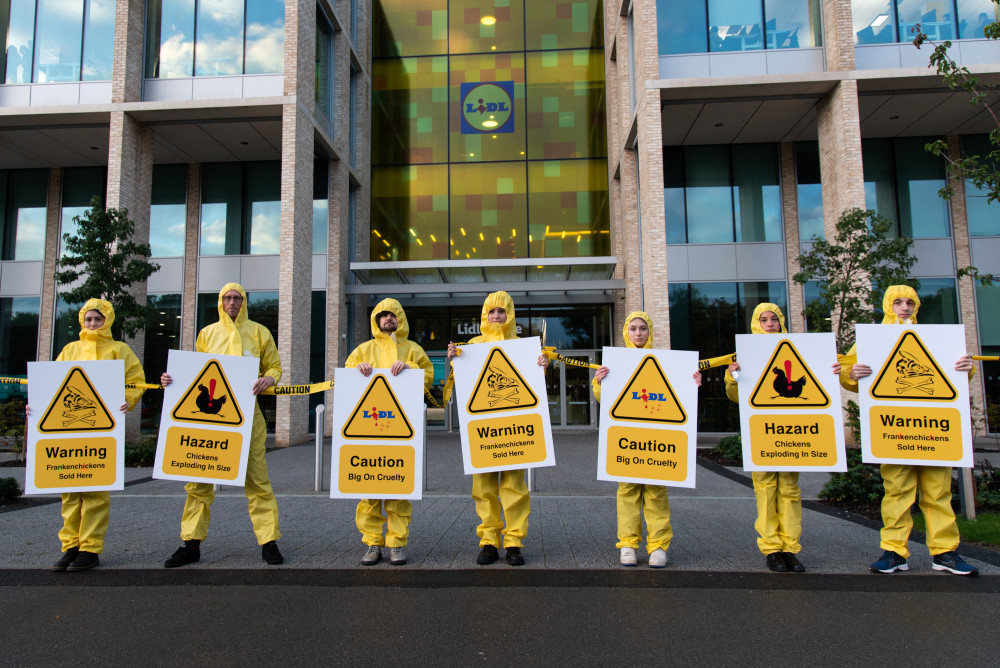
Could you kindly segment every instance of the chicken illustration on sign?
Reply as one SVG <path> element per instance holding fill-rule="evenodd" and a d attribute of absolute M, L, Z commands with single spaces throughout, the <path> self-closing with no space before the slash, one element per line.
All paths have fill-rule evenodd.
<path fill-rule="evenodd" d="M 478 413 L 529 408 L 536 406 L 539 400 L 500 348 L 495 348 L 490 352 L 468 404 L 468 412 Z"/>
<path fill-rule="evenodd" d="M 210 360 L 194 380 L 170 414 L 176 421 L 235 426 L 241 425 L 244 418 L 236 402 L 231 400 L 232 391 L 218 361 Z"/>
<path fill-rule="evenodd" d="M 759 408 L 817 408 L 829 406 L 831 400 L 789 340 L 781 340 L 756 385 L 750 400 L 751 407 Z"/>
<path fill-rule="evenodd" d="M 43 433 L 94 431 L 109 431 L 115 428 L 115 421 L 81 368 L 75 366 L 70 371 L 52 402 L 39 422 L 38 430 Z"/>
<path fill-rule="evenodd" d="M 902 334 L 895 347 L 892 354 L 883 366 L 870 390 L 871 396 L 880 399 L 953 401 L 957 396 L 955 389 L 915 332 L 907 331 Z"/>

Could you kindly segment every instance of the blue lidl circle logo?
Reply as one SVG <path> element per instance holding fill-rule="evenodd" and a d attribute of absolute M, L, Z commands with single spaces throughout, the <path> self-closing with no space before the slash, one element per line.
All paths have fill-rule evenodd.
<path fill-rule="evenodd" d="M 474 83 L 462 83 L 460 91 L 461 97 L 461 134 L 510 133 L 514 132 L 513 104 L 514 92 L 513 80 L 504 82 Z"/>

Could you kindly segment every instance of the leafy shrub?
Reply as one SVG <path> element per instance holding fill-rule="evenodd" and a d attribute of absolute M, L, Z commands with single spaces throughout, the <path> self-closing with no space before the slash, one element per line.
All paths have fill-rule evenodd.
<path fill-rule="evenodd" d="M 741 438 L 740 434 L 734 434 L 723 438 L 715 448 L 711 452 L 721 459 L 733 460 L 742 465 L 743 461 L 743 454 Z"/>
<path fill-rule="evenodd" d="M 883 484 L 879 466 L 862 463 L 860 450 L 848 449 L 847 453 L 848 472 L 831 474 L 830 478 L 819 494 L 820 498 L 836 502 L 852 502 L 866 504 L 874 504 L 879 503 L 884 494 Z"/>
<path fill-rule="evenodd" d="M 978 472 L 976 476 L 976 499 L 977 509 L 984 510 L 1000 510 L 1000 470 L 985 460 L 978 465 Z"/>
<path fill-rule="evenodd" d="M 860 409 L 858 403 L 852 400 L 848 400 L 846 406 L 845 411 L 846 415 L 845 420 L 845 426 L 848 431 L 848 441 L 856 446 L 861 444 L 860 432 L 861 428 L 860 417 Z"/>
<path fill-rule="evenodd" d="M 12 477 L 0 478 L 0 505 L 11 503 L 15 501 L 21 496 L 22 492 L 16 479 Z"/>
<path fill-rule="evenodd" d="M 26 419 L 25 410 L 25 402 L 20 399 L 14 399 L 0 404 L 0 437 L 10 445 L 12 450 L 20 455 L 23 449 Z"/>
<path fill-rule="evenodd" d="M 154 463 L 157 443 L 157 434 L 142 434 L 136 443 L 125 444 L 125 466 L 134 467 L 152 467 Z"/>

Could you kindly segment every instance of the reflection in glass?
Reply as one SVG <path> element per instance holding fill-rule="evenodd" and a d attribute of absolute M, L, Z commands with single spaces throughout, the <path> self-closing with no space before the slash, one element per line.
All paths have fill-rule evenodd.
<path fill-rule="evenodd" d="M 816 302 L 819 301 L 822 284 L 818 281 L 810 281 L 802 286 L 804 303 L 805 331 L 816 333 L 832 331 L 832 322 L 830 316 L 829 310 L 824 310 L 820 311 L 819 306 Z"/>
<path fill-rule="evenodd" d="M 235 254 L 241 254 L 243 180 L 242 163 L 216 163 L 202 165 L 202 191 L 200 232 L 200 255 L 205 256 Z"/>
<path fill-rule="evenodd" d="M 524 50 L 524 3 L 506 0 L 451 0 L 448 5 L 449 27 L 449 52 L 453 54 L 519 51 Z"/>
<path fill-rule="evenodd" d="M 760 50 L 764 48 L 764 39 L 762 27 L 761 5 L 757 2 L 748 2 L 744 0 L 708 0 L 709 48 L 711 52 Z"/>
<path fill-rule="evenodd" d="M 450 196 L 452 259 L 490 259 L 526 257 L 528 244 L 524 224 L 526 217 L 526 177 L 523 163 L 483 163 L 485 164 L 451 165 Z"/>
<path fill-rule="evenodd" d="M 783 233 L 777 144 L 736 144 L 731 146 L 732 161 L 734 214 L 736 222 L 736 242 L 781 241 Z"/>
<path fill-rule="evenodd" d="M 981 349 L 981 354 L 992 356 L 1000 355 L 1000 285 L 996 284 L 985 286 L 978 282 L 975 286 L 976 301 Z M 991 433 L 1000 432 L 1000 362 L 987 362 L 982 363 L 982 381 L 985 386 L 985 401 L 987 409 L 988 428 Z"/>
<path fill-rule="evenodd" d="M 40 297 L 8 297 L 0 299 L 0 374 L 7 376 L 26 376 L 28 362 L 37 360 L 37 350 L 40 304 Z M 5 400 L 13 396 L 19 396 L 26 400 L 26 385 L 3 385 L 0 396 Z"/>
<path fill-rule="evenodd" d="M 874 210 L 880 215 L 898 223 L 896 201 L 896 190 L 894 182 L 894 171 L 892 139 L 862 139 L 862 152 L 866 209 Z M 892 229 L 889 236 L 895 236 L 896 232 Z"/>
<path fill-rule="evenodd" d="M 766 48 L 801 48 L 822 46 L 822 26 L 820 0 L 799 0 L 791 3 L 786 0 L 765 0 L 765 18 Z"/>
<path fill-rule="evenodd" d="M 327 199 L 313 200 L 313 253 L 326 253 L 328 244 L 327 237 L 329 203 Z"/>
<path fill-rule="evenodd" d="M 79 340 L 80 325 L 78 315 L 84 303 L 66 303 L 61 296 L 57 296 L 54 324 L 53 323 L 52 359 L 54 360 L 66 345 L 72 341 Z"/>
<path fill-rule="evenodd" d="M 696 53 L 708 52 L 707 41 L 707 25 L 706 8 L 704 2 L 676 2 L 676 0 L 657 0 L 658 53 L 662 55 Z"/>
<path fill-rule="evenodd" d="M 796 185 L 799 233 L 800 243 L 809 241 L 815 238 L 823 239 L 825 235 L 823 212 L 823 204 L 819 157 L 818 142 L 795 142 Z"/>
<path fill-rule="evenodd" d="M 853 29 L 855 36 L 855 44 L 860 45 L 890 43 L 896 40 L 895 32 L 896 24 L 893 3 L 888 0 L 852 0 L 851 4 Z"/>
<path fill-rule="evenodd" d="M 970 180 L 965 180 L 965 198 L 968 226 L 970 236 L 1000 236 L 1000 203 L 987 201 L 987 191 L 977 189 Z M 992 146 L 989 141 L 987 135 L 962 136 L 961 141 L 962 152 L 966 156 L 985 156 L 992 151 Z"/>
<path fill-rule="evenodd" d="M 112 69 L 114 46 L 114 34 L 115 4 L 114 0 L 87 0 L 83 34 L 83 63 L 82 80 L 110 80 L 112 76 Z"/>
<path fill-rule="evenodd" d="M 11 3 L 7 30 L 6 53 L 6 70 L 5 83 L 9 84 L 18 83 L 31 83 L 33 70 L 35 22 L 35 3 L 31 0 Z"/>
<path fill-rule="evenodd" d="M 916 35 L 916 24 L 920 24 L 923 32 L 931 39 L 935 41 L 941 41 L 955 38 L 955 24 L 951 1 L 943 2 L 939 0 L 897 0 L 896 6 L 898 23 L 898 32 L 900 41 L 912 40 Z"/>
<path fill-rule="evenodd" d="M 102 167 L 86 167 L 64 168 L 62 182 L 62 196 L 60 243 L 60 256 L 64 251 L 64 234 L 75 235 L 79 227 L 75 217 L 82 216 L 90 207 L 91 201 L 95 196 L 103 202 L 106 189 L 106 168 Z"/>
<path fill-rule="evenodd" d="M 950 219 L 948 202 L 939 196 L 938 191 L 946 185 L 943 160 L 927 152 L 923 146 L 934 138 L 901 138 L 894 141 L 900 217 L 900 231 L 903 236 L 918 238 L 950 236 Z"/>
<path fill-rule="evenodd" d="M 180 349 L 182 302 L 180 294 L 147 295 L 147 305 L 152 307 L 153 311 L 146 323 L 142 365 L 147 379 L 157 378 L 166 371 L 168 351 L 172 349 Z M 153 431 L 158 427 L 163 404 L 163 390 L 147 390 L 141 397 L 141 428 L 145 431 Z"/>
<path fill-rule="evenodd" d="M 449 228 L 448 165 L 413 165 L 401 167 L 375 167 L 372 174 L 372 201 L 370 251 L 370 260 L 414 260 L 447 259 L 451 254 L 458 258 L 458 251 L 451 253 L 448 232 Z M 460 225 L 456 223 L 452 229 L 457 238 Z"/>
<path fill-rule="evenodd" d="M 145 77 L 150 78 L 166 78 L 189 77 L 193 75 L 195 0 L 148 0 L 146 20 L 146 56 Z"/>
<path fill-rule="evenodd" d="M 3 223 L 3 240 L 2 260 L 42 260 L 44 256 L 44 247 L 46 223 L 46 210 L 48 183 L 48 169 L 31 169 L 29 170 L 0 170 L 0 203 L 0 217 Z"/>
<path fill-rule="evenodd" d="M 998 17 L 998 5 L 991 0 L 957 0 L 957 13 L 959 21 L 959 37 L 963 39 L 980 39 L 985 38 L 984 28 L 991 22 L 996 21 Z"/>
<path fill-rule="evenodd" d="M 379 60 L 373 61 L 372 84 L 372 119 L 373 127 L 372 158 L 373 164 L 419 164 L 448 162 L 448 59 L 443 57 Z"/>
<path fill-rule="evenodd" d="M 37 0 L 37 16 L 35 31 L 34 81 L 38 83 L 73 81 L 80 81 L 83 14 L 83 0 Z"/>
<path fill-rule="evenodd" d="M 687 216 L 687 235 L 689 243 L 724 243 L 733 241 L 733 204 L 730 177 L 730 159 L 728 146 L 699 146 L 685 148 L 685 201 Z"/>
<path fill-rule="evenodd" d="M 186 207 L 187 165 L 179 164 L 154 165 L 151 196 L 150 225 L 150 244 L 153 257 L 178 257 L 184 255 L 186 226 Z"/>
<path fill-rule="evenodd" d="M 213 0 L 209 2 L 199 2 L 197 9 L 197 38 L 195 48 L 195 76 L 241 74 L 243 70 L 243 49 L 244 7 L 243 0 Z"/>
<path fill-rule="evenodd" d="M 547 50 L 573 48 L 603 48 L 603 4 L 597 0 L 584 0 L 570 3 L 554 1 L 527 1 L 525 5 L 526 50 Z"/>
<path fill-rule="evenodd" d="M 332 30 L 325 16 L 317 9 L 316 30 L 315 83 L 315 100 L 318 108 L 332 123 L 333 117 L 332 97 L 333 83 L 333 45 Z"/>
<path fill-rule="evenodd" d="M 610 253 L 610 235 L 607 170 L 605 160 L 565 160 L 565 161 L 528 162 L 528 218 L 531 222 L 529 228 L 532 257 L 561 257 L 602 256 Z M 523 239 L 524 228 L 523 223 L 510 230 L 510 234 L 519 233 Z"/>
<path fill-rule="evenodd" d="M 750 327 L 753 311 L 760 303 L 772 303 L 777 305 L 782 311 L 786 318 L 786 328 L 791 331 L 790 315 L 788 311 L 786 286 L 785 282 L 749 282 L 739 283 L 739 317 L 742 328 L 739 333 L 747 333 L 751 331 Z M 735 347 L 735 338 L 733 343 Z"/>
<path fill-rule="evenodd" d="M 528 128 L 527 157 L 531 160 L 605 156 L 607 149 L 605 107 L 604 56 L 601 50 L 569 50 L 557 52 L 528 53 L 526 58 L 527 76 L 527 120 Z"/>
<path fill-rule="evenodd" d="M 245 163 L 246 177 L 246 191 L 249 205 L 250 225 L 249 254 L 254 255 L 277 255 L 280 249 L 281 198 L 280 191 L 280 162 L 276 161 Z"/>
<path fill-rule="evenodd" d="M 372 20 L 373 35 L 372 44 L 374 58 L 447 54 L 448 50 L 448 0 L 381 0 L 372 4 L 373 12 Z"/>
<path fill-rule="evenodd" d="M 921 278 L 919 287 L 917 291 L 921 302 L 919 313 L 919 322 L 926 324 L 959 324 L 958 304 L 955 280 L 951 278 Z"/>
<path fill-rule="evenodd" d="M 246 0 L 246 36 L 244 48 L 245 52 L 245 74 L 275 73 L 283 73 L 284 43 L 284 0 Z"/>

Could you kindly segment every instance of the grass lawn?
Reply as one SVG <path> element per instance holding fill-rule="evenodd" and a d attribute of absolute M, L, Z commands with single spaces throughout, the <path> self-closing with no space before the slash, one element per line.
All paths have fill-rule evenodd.
<path fill-rule="evenodd" d="M 976 520 L 971 522 L 958 514 L 957 520 L 962 539 L 982 543 L 1000 549 L 1000 513 L 980 512 L 977 516 Z M 926 527 L 922 513 L 913 513 L 914 528 L 920 531 L 925 531 Z"/>

